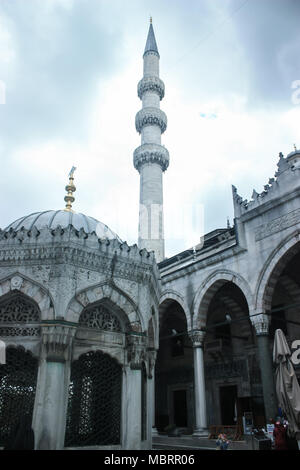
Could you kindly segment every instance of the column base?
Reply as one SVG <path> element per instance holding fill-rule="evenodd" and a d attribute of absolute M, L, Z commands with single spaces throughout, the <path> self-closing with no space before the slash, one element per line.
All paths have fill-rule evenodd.
<path fill-rule="evenodd" d="M 209 432 L 207 428 L 195 428 L 192 435 L 194 437 L 207 437 L 209 436 Z"/>

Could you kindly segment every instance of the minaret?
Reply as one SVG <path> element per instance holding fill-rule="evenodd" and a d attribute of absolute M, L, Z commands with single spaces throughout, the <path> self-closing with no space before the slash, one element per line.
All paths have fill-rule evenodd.
<path fill-rule="evenodd" d="M 157 262 L 163 261 L 164 257 L 163 203 L 163 173 L 169 165 L 169 154 L 166 148 L 161 145 L 161 135 L 167 128 L 167 118 L 164 112 L 160 110 L 160 101 L 164 96 L 165 87 L 163 82 L 159 77 L 159 55 L 151 19 L 145 50 L 143 55 L 144 65 L 143 79 L 138 83 L 138 95 L 142 102 L 142 109 L 137 113 L 135 123 L 136 129 L 141 135 L 141 145 L 134 151 L 134 165 L 140 174 L 140 199 L 139 222 L 139 235 L 138 244 L 141 249 L 145 248 L 149 251 L 154 251 Z"/>

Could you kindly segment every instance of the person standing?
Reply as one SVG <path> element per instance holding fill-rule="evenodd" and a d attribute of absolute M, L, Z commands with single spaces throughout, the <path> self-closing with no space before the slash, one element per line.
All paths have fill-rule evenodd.
<path fill-rule="evenodd" d="M 229 442 L 227 438 L 226 434 L 220 433 L 218 436 L 216 443 L 218 450 L 227 450 L 229 445 Z"/>
<path fill-rule="evenodd" d="M 288 450 L 287 443 L 287 430 L 285 426 L 279 421 L 276 421 L 273 433 L 275 448 L 275 450 Z"/>

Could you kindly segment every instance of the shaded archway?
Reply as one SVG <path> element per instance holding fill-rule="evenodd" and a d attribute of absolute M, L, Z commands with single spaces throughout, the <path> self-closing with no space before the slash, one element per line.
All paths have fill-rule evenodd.
<path fill-rule="evenodd" d="M 18 425 L 24 416 L 28 416 L 32 419 L 36 389 L 38 366 L 38 359 L 33 356 L 31 352 L 27 351 L 22 347 L 8 347 L 6 351 L 6 363 L 0 365 L 0 420 L 1 424 L 0 443 L 1 447 L 7 445 L 15 436 Z"/>
<path fill-rule="evenodd" d="M 272 298 L 276 284 L 280 275 L 290 259 L 299 252 L 300 247 L 299 236 L 298 232 L 291 235 L 280 243 L 272 252 L 269 256 L 259 276 L 255 294 L 255 310 L 259 313 L 267 311 L 271 309 Z"/>
<path fill-rule="evenodd" d="M 155 371 L 155 380 L 156 396 L 155 400 L 156 408 L 156 427 L 160 431 L 174 427 L 185 428 L 191 428 L 193 420 L 193 401 L 192 397 L 193 383 L 193 354 L 191 341 L 187 333 L 187 329 L 188 321 L 186 313 L 180 303 L 172 298 L 165 298 L 159 308 L 160 327 L 159 328 L 159 350 L 157 356 Z"/>
<path fill-rule="evenodd" d="M 299 268 L 300 264 L 300 243 L 297 243 L 286 252 L 279 260 L 272 271 L 265 288 L 264 301 L 264 305 L 269 315 L 270 322 L 269 327 L 269 336 L 273 340 L 276 329 L 279 328 L 283 330 L 290 345 L 295 340 L 300 338 L 300 272 Z"/>
<path fill-rule="evenodd" d="M 195 296 L 193 303 L 193 315 L 194 319 L 193 324 L 193 328 L 200 329 L 206 326 L 208 309 L 211 301 L 217 292 L 224 284 L 229 282 L 232 283 L 239 288 L 246 300 L 248 307 L 248 311 L 253 311 L 253 296 L 250 288 L 246 280 L 240 275 L 230 270 L 217 270 L 208 276 L 199 287 Z"/>
<path fill-rule="evenodd" d="M 223 279 L 217 279 L 204 294 L 204 302 L 199 302 L 199 308 L 202 313 L 200 320 L 206 333 L 204 344 L 205 377 L 207 402 L 207 414 L 208 424 L 214 424 L 237 426 L 242 430 L 242 417 L 245 412 L 253 412 L 257 421 L 261 421 L 263 413 L 263 401 L 261 387 L 261 382 L 258 365 L 256 359 L 256 350 L 255 337 L 249 315 L 249 307 L 247 299 L 241 288 L 233 280 Z M 256 384 L 252 383 L 255 376 Z"/>
<path fill-rule="evenodd" d="M 80 447 L 98 445 L 113 445 L 120 444 L 121 420 L 122 367 L 117 361 L 101 351 L 91 351 L 80 356 L 79 359 L 72 363 L 68 404 L 65 443 L 65 447 Z"/>

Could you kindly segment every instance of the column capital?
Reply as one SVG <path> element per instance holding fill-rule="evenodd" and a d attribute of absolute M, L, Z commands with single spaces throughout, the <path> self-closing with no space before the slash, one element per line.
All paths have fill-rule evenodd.
<path fill-rule="evenodd" d="M 197 348 L 198 347 L 202 348 L 203 346 L 203 344 L 206 333 L 204 330 L 190 330 L 188 333 L 193 345 L 193 347 Z"/>
<path fill-rule="evenodd" d="M 149 371 L 148 376 L 151 380 L 153 377 L 153 373 L 156 361 L 157 355 L 157 350 L 156 350 L 153 348 L 147 350 L 148 364 L 148 369 Z"/>
<path fill-rule="evenodd" d="M 64 362 L 71 359 L 71 355 L 73 339 L 75 335 L 76 331 L 76 326 L 72 325 L 68 325 L 55 320 L 49 321 L 42 323 L 41 322 L 42 352 L 41 356 L 49 362 Z"/>
<path fill-rule="evenodd" d="M 131 369 L 134 370 L 139 370 L 142 366 L 142 362 L 147 360 L 146 347 L 146 338 L 144 335 L 130 334 L 127 337 L 127 359 Z"/>
<path fill-rule="evenodd" d="M 268 335 L 269 332 L 270 320 L 268 315 L 264 313 L 260 313 L 262 314 L 258 314 L 251 316 L 250 314 L 250 319 L 255 329 L 256 334 L 257 336 L 264 335 Z"/>

